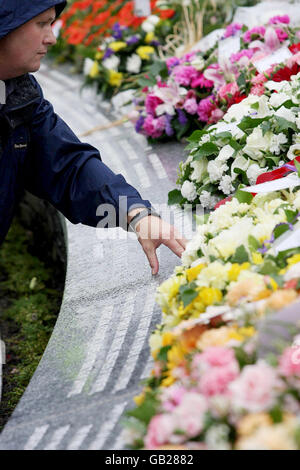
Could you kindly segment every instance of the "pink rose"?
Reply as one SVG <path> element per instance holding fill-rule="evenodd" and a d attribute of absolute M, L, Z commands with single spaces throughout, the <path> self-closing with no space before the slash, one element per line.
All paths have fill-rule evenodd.
<path fill-rule="evenodd" d="M 224 394 L 228 391 L 228 385 L 239 376 L 239 367 L 236 361 L 231 364 L 226 366 L 220 367 L 214 367 L 210 369 L 200 378 L 198 386 L 200 391 L 203 395 L 207 397 Z"/>
<path fill-rule="evenodd" d="M 163 103 L 163 101 L 159 98 L 156 96 L 152 94 L 148 94 L 145 101 L 145 105 L 147 113 L 152 115 L 155 116 L 155 112 L 156 108 L 158 105 Z"/>
<path fill-rule="evenodd" d="M 176 427 L 185 432 L 187 436 L 191 438 L 196 436 L 202 431 L 204 423 L 205 414 L 207 410 L 207 403 L 206 399 L 202 396 L 196 393 L 192 392 L 187 392 L 184 396 L 180 405 L 175 409 L 173 413 L 176 418 L 178 425 Z"/>
<path fill-rule="evenodd" d="M 165 411 L 171 411 L 175 409 L 181 403 L 184 396 L 186 392 L 186 390 L 183 386 L 174 385 L 173 386 L 165 388 L 163 391 L 161 396 L 162 406 Z"/>
<path fill-rule="evenodd" d="M 269 410 L 274 404 L 276 393 L 276 389 L 279 384 L 279 381 L 273 368 L 262 361 L 261 361 L 254 365 L 249 365 L 244 367 L 239 377 L 229 385 L 229 389 L 232 394 L 232 402 L 237 407 L 253 413 Z"/>
<path fill-rule="evenodd" d="M 288 377 L 292 376 L 296 376 L 300 377 L 300 345 L 296 346 L 287 348 L 285 350 L 280 358 L 279 363 L 279 372 L 284 376 Z"/>
<path fill-rule="evenodd" d="M 144 444 L 146 449 L 155 449 L 159 447 L 164 444 L 167 444 L 170 440 L 172 434 L 176 428 L 176 422 L 171 414 L 158 414 L 152 418 L 148 427 L 147 434 L 145 438 Z"/>

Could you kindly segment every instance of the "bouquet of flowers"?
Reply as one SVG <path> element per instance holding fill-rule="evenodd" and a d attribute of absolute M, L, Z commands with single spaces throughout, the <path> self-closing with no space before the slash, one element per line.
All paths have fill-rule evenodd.
<path fill-rule="evenodd" d="M 142 23 L 140 28 L 136 30 L 120 25 L 120 23 L 115 23 L 112 28 L 112 36 L 106 37 L 103 42 L 98 48 L 95 54 L 94 60 L 86 57 L 83 71 L 86 78 L 85 84 L 89 85 L 96 82 L 98 92 L 102 93 L 104 97 L 108 99 L 118 92 L 126 89 L 135 87 L 135 77 L 144 73 L 149 64 L 153 62 L 153 57 L 157 52 L 157 48 L 160 44 L 162 36 L 162 28 L 164 24 L 157 15 L 151 15 Z"/>
<path fill-rule="evenodd" d="M 300 204 L 300 190 L 288 193 L 272 193 L 265 195 L 258 194 L 254 197 L 249 193 L 238 191 L 233 199 L 206 216 L 204 222 L 198 226 L 196 235 L 188 244 L 182 256 L 182 266 L 176 267 L 173 275 L 158 287 L 156 300 L 163 312 L 163 322 L 152 335 L 151 344 L 155 345 L 160 344 L 163 333 L 184 321 L 195 318 L 205 318 L 216 312 L 244 308 L 250 311 L 254 308 L 262 311 L 270 307 L 282 306 L 295 300 L 300 286 L 297 281 L 300 277 L 300 247 L 277 252 L 276 246 L 284 232 L 292 233 L 294 226 L 298 223 Z"/>
<path fill-rule="evenodd" d="M 271 18 L 269 25 L 249 29 L 240 24 L 234 23 L 227 27 L 223 37 L 217 45 L 207 52 L 194 51 L 185 55 L 181 59 L 177 57 L 171 57 L 166 60 L 168 74 L 142 81 L 144 95 L 139 98 L 140 102 L 139 111 L 132 115 L 132 119 L 135 124 L 136 130 L 151 139 L 164 139 L 175 138 L 180 139 L 193 129 L 202 128 L 207 125 L 218 122 L 232 105 L 241 102 L 251 93 L 259 96 L 265 92 L 264 83 L 268 76 L 278 80 L 289 77 L 299 71 L 299 32 L 289 27 L 289 16 Z M 274 66 L 280 63 L 279 67 Z M 288 64 L 284 63 L 289 60 Z"/>
<path fill-rule="evenodd" d="M 300 450 L 300 336 L 294 338 L 294 343 L 286 346 L 280 354 L 260 359 L 257 353 L 255 332 L 253 328 L 235 328 L 228 326 L 203 330 L 198 327 L 185 325 L 171 337 L 167 343 L 157 354 L 153 372 L 142 394 L 136 398 L 137 408 L 129 412 L 125 431 L 123 435 L 129 447 L 140 449 L 231 450 Z"/>
<path fill-rule="evenodd" d="M 172 191 L 169 195 L 169 203 L 200 203 L 206 208 L 213 208 L 219 199 L 232 193 L 242 184 L 255 184 L 258 176 L 297 157 L 299 150 L 300 111 L 299 106 L 300 74 L 291 77 L 291 81 L 269 81 L 264 84 L 267 94 L 261 96 L 251 95 L 240 103 L 231 106 L 221 121 L 205 130 L 201 131 L 195 131 L 189 139 L 189 147 L 190 153 L 186 161 L 180 164 L 178 183 L 182 189 Z"/>
<path fill-rule="evenodd" d="M 136 17 L 134 11 L 134 2 L 127 0 L 80 0 L 72 3 L 65 11 L 54 25 L 54 30 L 57 37 L 57 44 L 51 50 L 51 54 L 60 62 L 66 61 L 78 62 L 78 70 L 82 71 L 83 61 L 84 57 L 93 58 L 98 47 L 111 32 L 114 33 L 113 26 L 117 23 L 122 27 L 128 27 L 136 31 L 146 19 L 145 17 Z M 153 15 L 158 16 L 161 20 L 165 20 L 162 30 L 166 29 L 164 34 L 168 34 L 172 25 L 168 23 L 168 19 L 173 17 L 175 12 L 169 9 L 163 11 L 156 7 L 157 0 L 151 0 L 151 10 Z"/>

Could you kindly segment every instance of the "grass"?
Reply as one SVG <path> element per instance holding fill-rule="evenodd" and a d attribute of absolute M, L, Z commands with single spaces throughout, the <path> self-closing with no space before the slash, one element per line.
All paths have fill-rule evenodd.
<path fill-rule="evenodd" d="M 3 367 L 3 379 L 2 400 L 0 404 L 0 432 L 8 420 L 27 386 L 40 360 L 49 340 L 59 312 L 63 291 L 63 284 L 64 274 L 61 267 L 58 274 L 58 266 L 49 266 L 36 256 L 35 252 L 32 232 L 25 230 L 18 221 L 14 222 L 4 243 L 0 248 L 0 327 L 1 337 L 6 346 L 6 363 Z"/>

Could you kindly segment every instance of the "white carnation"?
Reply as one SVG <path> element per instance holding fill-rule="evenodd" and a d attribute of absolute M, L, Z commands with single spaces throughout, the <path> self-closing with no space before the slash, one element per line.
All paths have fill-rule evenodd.
<path fill-rule="evenodd" d="M 215 196 L 211 195 L 211 193 L 207 191 L 203 190 L 200 195 L 200 202 L 201 204 L 204 208 L 213 209 L 219 200 L 219 198 Z"/>
<path fill-rule="evenodd" d="M 142 61 L 139 55 L 137 54 L 132 54 L 131 56 L 127 58 L 126 67 L 127 72 L 135 74 L 139 73 L 141 69 Z"/>
<path fill-rule="evenodd" d="M 197 196 L 197 192 L 195 187 L 193 183 L 187 180 L 183 183 L 181 190 L 181 193 L 183 197 L 189 201 L 191 201 L 195 200 Z"/>
<path fill-rule="evenodd" d="M 271 152 L 277 155 L 281 152 L 281 145 L 286 143 L 289 141 L 284 133 L 281 133 L 277 135 L 274 134 L 271 138 L 271 142 L 270 149 Z"/>
<path fill-rule="evenodd" d="M 225 171 L 228 170 L 228 166 L 225 164 L 220 164 L 214 160 L 210 160 L 212 161 L 209 161 L 207 168 L 211 182 L 215 182 L 220 180 L 222 177 Z"/>
<path fill-rule="evenodd" d="M 229 175 L 225 175 L 222 179 L 218 187 L 225 195 L 227 195 L 231 194 L 234 190 L 234 186 L 232 185 L 232 181 L 230 176 Z"/>

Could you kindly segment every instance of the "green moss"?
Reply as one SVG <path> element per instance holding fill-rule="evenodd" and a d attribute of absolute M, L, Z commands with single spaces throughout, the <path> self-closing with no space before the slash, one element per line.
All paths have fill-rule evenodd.
<path fill-rule="evenodd" d="M 61 303 L 63 286 L 57 275 L 57 267 L 46 266 L 43 262 L 34 255 L 34 250 L 32 233 L 25 230 L 16 220 L 11 228 L 5 242 L 0 248 L 0 330 L 2 339 L 5 343 L 7 364 L 3 366 L 3 389 L 2 400 L 0 404 L 0 431 L 4 426 L 27 386 L 36 368 L 47 345 L 57 318 Z"/>

